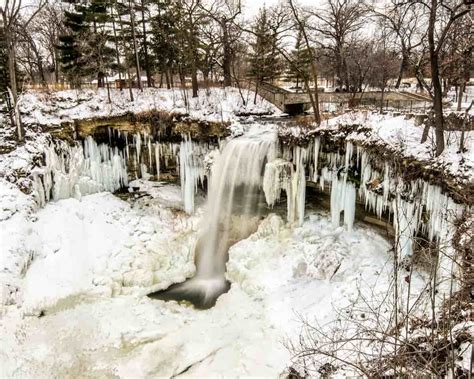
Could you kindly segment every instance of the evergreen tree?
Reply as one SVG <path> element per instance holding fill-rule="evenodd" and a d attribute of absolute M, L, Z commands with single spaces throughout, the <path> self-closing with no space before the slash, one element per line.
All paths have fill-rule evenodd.
<path fill-rule="evenodd" d="M 80 3 L 75 5 L 73 11 L 65 11 L 65 25 L 67 29 L 67 33 L 59 37 L 59 41 L 60 61 L 63 67 L 63 71 L 70 83 L 78 87 L 84 77 L 97 77 L 99 87 L 103 87 L 105 83 L 104 79 L 108 74 L 111 69 L 118 69 L 118 65 L 116 59 L 115 49 L 109 45 L 112 40 L 109 27 L 110 19 L 110 15 L 108 11 L 108 2 L 105 0 L 93 0 L 84 4 Z"/>
<path fill-rule="evenodd" d="M 82 57 L 80 42 L 84 35 L 88 27 L 86 19 L 85 8 L 77 4 L 72 12 L 65 10 L 64 15 L 64 25 L 68 31 L 67 34 L 61 35 L 59 37 L 59 44 L 58 48 L 60 55 L 59 61 L 62 65 L 62 69 L 64 74 L 70 83 L 74 86 L 80 85 L 81 79 L 85 74 L 84 68 L 85 63 Z"/>
<path fill-rule="evenodd" d="M 270 22 L 268 18 L 266 9 L 264 8 L 260 10 L 254 28 L 255 40 L 250 43 L 252 50 L 250 58 L 250 65 L 249 76 L 256 82 L 257 92 L 260 85 L 265 82 L 272 82 L 280 73 L 280 61 L 278 53 L 278 45 L 277 37 L 272 30 Z M 256 102 L 256 95 L 253 101 Z"/>
<path fill-rule="evenodd" d="M 311 51 L 306 48 L 303 41 L 303 37 L 301 31 L 299 31 L 296 41 L 294 50 L 290 53 L 290 61 L 287 68 L 286 73 L 286 80 L 290 82 L 296 82 L 296 87 L 299 87 L 300 82 L 309 81 L 311 76 L 311 70 L 310 66 L 312 57 Z"/>
<path fill-rule="evenodd" d="M 154 4 L 157 10 L 156 16 L 151 21 L 151 32 L 152 36 L 151 43 L 151 47 L 156 65 L 160 73 L 165 76 L 168 89 L 172 86 L 172 77 L 180 56 L 177 41 L 178 41 L 176 15 L 173 11 L 172 0 L 155 0 Z"/>

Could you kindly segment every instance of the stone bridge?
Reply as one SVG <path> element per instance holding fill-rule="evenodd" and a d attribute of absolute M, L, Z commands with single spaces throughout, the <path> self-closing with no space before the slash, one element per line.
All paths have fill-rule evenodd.
<path fill-rule="evenodd" d="M 310 98 L 308 92 L 293 92 L 268 83 L 262 83 L 258 90 L 259 95 L 272 103 L 282 111 L 291 115 L 302 113 L 311 107 Z M 351 104 L 358 105 L 369 105 L 380 106 L 382 99 L 382 91 L 369 91 L 355 94 L 351 93 L 335 92 L 324 92 L 320 90 L 318 93 L 318 99 L 322 110 L 329 110 L 335 106 L 342 106 Z M 400 109 L 428 108 L 432 100 L 427 96 L 406 92 L 385 91 L 383 95 L 383 107 L 390 107 Z"/>

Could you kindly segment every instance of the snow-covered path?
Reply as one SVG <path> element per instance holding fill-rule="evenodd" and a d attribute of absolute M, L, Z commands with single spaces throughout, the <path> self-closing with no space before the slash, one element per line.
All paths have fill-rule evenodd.
<path fill-rule="evenodd" d="M 299 313 L 324 324 L 337 317 L 337 309 L 357 301 L 359 291 L 385 291 L 390 280 L 389 243 L 375 232 L 357 224 L 351 235 L 342 228 L 333 229 L 327 213 L 311 214 L 300 228 L 290 229 L 277 214 L 266 216 L 256 233 L 231 247 L 227 275 L 232 284 L 231 290 L 220 297 L 215 307 L 209 310 L 196 310 L 188 305 L 149 299 L 145 294 L 183 280 L 194 273 L 193 250 L 200 214 L 190 217 L 179 211 L 172 210 L 147 197 L 135 201 L 133 206 L 107 192 L 83 197 L 81 201 L 69 199 L 47 204 L 33 219 L 18 226 L 24 230 L 23 248 L 32 249 L 35 259 L 20 282 L 21 294 L 18 304 L 6 307 L 0 322 L 0 377 L 117 377 L 128 378 L 186 376 L 197 377 L 278 376 L 289 364 L 290 354 L 282 344 L 288 338 L 297 338 L 300 330 Z"/>

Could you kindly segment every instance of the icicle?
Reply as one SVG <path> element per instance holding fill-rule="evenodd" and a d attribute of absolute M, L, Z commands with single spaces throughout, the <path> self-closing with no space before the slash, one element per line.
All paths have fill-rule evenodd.
<path fill-rule="evenodd" d="M 136 160 L 137 164 L 140 163 L 141 149 L 141 135 L 140 133 L 136 133 L 135 136 L 135 144 L 136 156 Z"/>
<path fill-rule="evenodd" d="M 320 138 L 318 137 L 316 137 L 314 141 L 313 150 L 314 157 L 313 155 L 313 173 L 312 180 L 313 182 L 317 182 L 318 178 L 318 162 L 320 146 Z"/>
<path fill-rule="evenodd" d="M 383 208 L 386 208 L 388 205 L 388 200 L 390 189 L 390 168 L 388 162 L 385 162 L 384 176 L 383 187 Z"/>
<path fill-rule="evenodd" d="M 128 140 L 128 134 L 129 133 L 125 132 L 125 137 L 126 153 L 126 158 L 127 162 L 129 161 L 130 157 L 129 145 Z"/>
<path fill-rule="evenodd" d="M 263 182 L 263 189 L 267 203 L 271 208 L 280 198 L 282 190 L 287 190 L 291 179 L 292 164 L 282 159 L 278 159 L 267 163 L 265 167 Z"/>
<path fill-rule="evenodd" d="M 331 198 L 330 202 L 331 214 L 331 219 L 333 227 L 339 227 L 340 225 L 341 212 L 344 212 L 344 223 L 347 227 L 348 232 L 352 231 L 355 217 L 356 193 L 355 187 L 351 182 L 347 182 L 345 178 L 339 179 L 336 173 L 334 173 L 331 186 Z"/>
<path fill-rule="evenodd" d="M 152 147 L 151 138 L 148 138 L 148 144 L 147 142 L 148 148 L 148 167 L 150 173 L 152 170 Z"/>
<path fill-rule="evenodd" d="M 394 199 L 393 208 L 394 216 L 393 223 L 397 237 L 396 246 L 401 258 L 410 257 L 413 253 L 413 238 L 417 231 L 419 211 L 415 204 L 411 202 L 408 202 L 400 198 L 398 194 L 396 199 Z"/>
<path fill-rule="evenodd" d="M 355 186 L 351 183 L 345 182 L 344 201 L 344 223 L 347 227 L 347 231 L 351 232 L 352 230 L 355 218 L 356 196 L 356 191 Z"/>
<path fill-rule="evenodd" d="M 346 144 L 345 163 L 345 169 L 346 171 L 349 169 L 351 160 L 352 158 L 353 150 L 353 146 L 351 142 L 347 142 Z"/>
<path fill-rule="evenodd" d="M 51 199 L 58 200 L 73 197 L 80 198 L 84 195 L 100 191 L 115 191 L 128 183 L 127 171 L 125 161 L 117 148 L 113 149 L 105 144 L 98 145 L 91 137 L 87 137 L 84 142 L 84 146 L 70 146 L 65 143 L 56 143 L 56 147 L 61 153 L 57 153 L 54 144 L 45 150 L 45 166 L 35 169 L 32 174 L 37 195 L 37 203 L 42 206 Z"/>
<path fill-rule="evenodd" d="M 181 188 L 185 211 L 189 214 L 194 212 L 194 196 L 198 186 L 198 184 L 203 182 L 205 175 L 204 157 L 207 150 L 202 146 L 194 142 L 187 136 L 181 143 L 179 153 L 179 172 L 181 183 Z"/>
<path fill-rule="evenodd" d="M 302 224 L 304 219 L 305 203 L 306 178 L 305 175 L 305 165 L 308 155 L 308 149 L 296 146 L 293 151 L 293 163 L 295 167 L 291 174 L 291 179 L 287 191 L 287 202 L 288 222 L 291 223 L 297 222 L 299 226 Z"/>
<path fill-rule="evenodd" d="M 156 175 L 158 181 L 160 178 L 160 145 L 157 141 L 157 143 L 155 143 L 155 157 L 156 171 Z"/>

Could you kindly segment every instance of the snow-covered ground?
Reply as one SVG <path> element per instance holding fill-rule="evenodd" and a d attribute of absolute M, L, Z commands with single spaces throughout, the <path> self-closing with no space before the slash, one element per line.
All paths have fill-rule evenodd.
<path fill-rule="evenodd" d="M 212 121 L 231 121 L 236 119 L 238 114 L 279 114 L 280 112 L 275 106 L 258 96 L 256 105 L 253 101 L 254 96 L 253 92 L 246 90 L 241 90 L 246 103 L 245 106 L 237 88 L 212 88 L 200 90 L 198 98 L 192 98 L 188 89 L 185 96 L 183 90 L 177 89 L 146 88 L 141 92 L 135 88 L 134 93 L 134 102 L 130 101 L 128 90 L 111 89 L 111 103 L 109 103 L 106 89 L 98 89 L 68 90 L 52 92 L 30 91 L 21 96 L 20 103 L 20 108 L 23 115 L 23 121 L 28 124 L 36 124 L 52 126 L 78 119 L 84 119 L 115 116 L 123 115 L 127 113 L 138 113 L 153 110 L 164 111 L 182 114 L 189 114 L 191 118 Z M 188 103 L 187 107 L 185 99 Z"/>
<path fill-rule="evenodd" d="M 325 323 L 337 318 L 337 308 L 358 302 L 359 291 L 385 291 L 390 281 L 390 244 L 375 232 L 358 224 L 350 234 L 341 227 L 334 229 L 327 213 L 311 214 L 300 228 L 290 229 L 279 216 L 272 214 L 266 217 L 256 233 L 231 247 L 227 276 L 232 283 L 231 290 L 220 297 L 216 306 L 210 310 L 198 311 L 188 305 L 149 299 L 145 294 L 183 280 L 194 273 L 193 250 L 201 212 L 192 217 L 164 206 L 162 201 L 176 198 L 176 187 L 165 186 L 152 188 L 153 197 L 145 196 L 128 203 L 107 192 L 86 196 L 79 200 L 67 199 L 48 204 L 38 212 L 26 215 L 23 211 L 1 222 L 2 241 L 16 246 L 19 252 L 30 251 L 31 260 L 17 276 L 16 304 L 4 306 L 0 323 L 1 342 L 0 347 L 0 377 L 103 376 L 136 377 L 168 377 L 180 374 L 193 377 L 277 376 L 288 366 L 290 355 L 282 343 L 288 338 L 297 338 L 301 326 L 297 313 Z"/>

